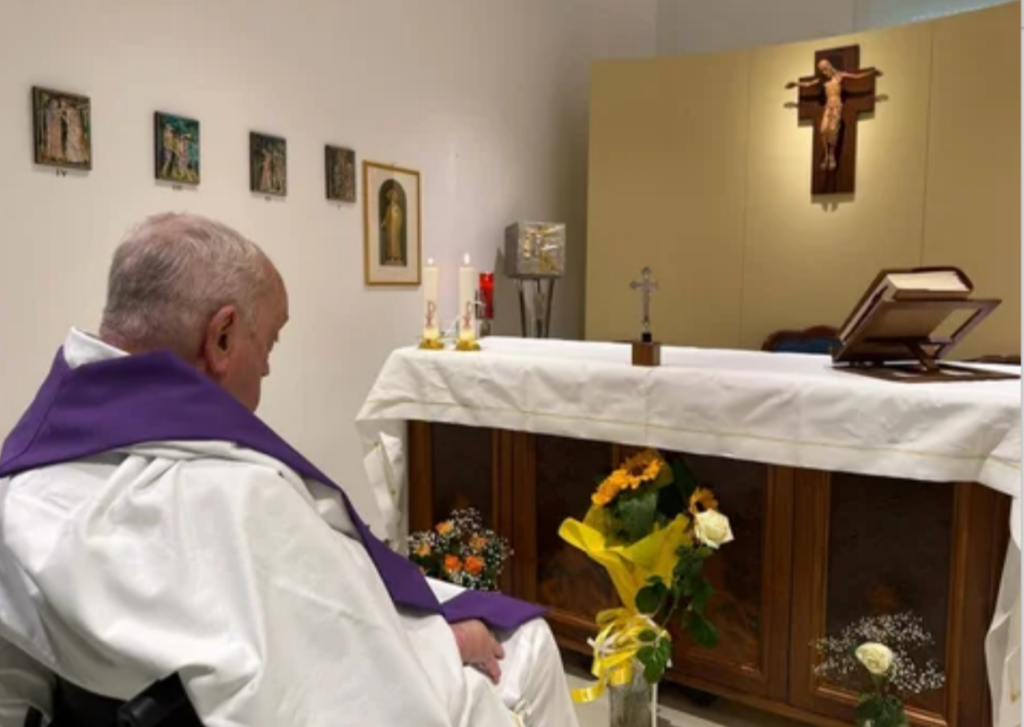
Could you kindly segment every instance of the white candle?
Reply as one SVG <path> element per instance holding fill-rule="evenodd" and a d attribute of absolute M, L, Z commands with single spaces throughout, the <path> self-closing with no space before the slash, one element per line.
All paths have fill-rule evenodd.
<path fill-rule="evenodd" d="M 459 339 L 463 341 L 471 341 L 475 339 L 476 305 L 476 288 L 475 271 L 470 265 L 470 257 L 467 253 L 459 270 Z"/>
<path fill-rule="evenodd" d="M 439 282 L 439 269 L 434 265 L 434 261 L 430 257 L 423 271 L 423 295 L 424 313 L 423 336 L 424 340 L 436 340 L 440 337 L 438 296 Z"/>

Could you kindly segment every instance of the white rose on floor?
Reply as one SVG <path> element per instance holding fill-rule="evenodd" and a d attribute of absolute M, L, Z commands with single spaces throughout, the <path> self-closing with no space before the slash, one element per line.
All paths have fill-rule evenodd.
<path fill-rule="evenodd" d="M 872 675 L 879 677 L 885 676 L 890 670 L 893 660 L 893 652 L 886 646 L 882 644 L 869 642 L 862 645 L 856 649 L 855 653 L 856 657 Z"/>
<path fill-rule="evenodd" d="M 716 549 L 723 544 L 730 542 L 734 539 L 728 518 L 716 510 L 707 510 L 696 514 L 694 530 L 697 538 L 710 547 Z"/>

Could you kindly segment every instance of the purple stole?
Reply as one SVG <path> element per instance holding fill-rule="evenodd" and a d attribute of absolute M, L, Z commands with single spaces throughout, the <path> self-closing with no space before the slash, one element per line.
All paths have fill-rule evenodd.
<path fill-rule="evenodd" d="M 301 476 L 337 489 L 360 537 L 395 605 L 442 616 L 450 623 L 471 619 L 480 619 L 494 630 L 511 630 L 545 613 L 540 607 L 493 592 L 467 591 L 442 605 L 433 594 L 418 566 L 377 539 L 358 515 L 343 490 L 282 439 L 272 429 L 224 390 L 173 354 L 163 351 L 99 361 L 71 369 L 60 349 L 48 377 L 0 451 L 0 479 L 43 466 L 70 462 L 121 448 L 165 441 L 229 441 L 279 460 Z"/>

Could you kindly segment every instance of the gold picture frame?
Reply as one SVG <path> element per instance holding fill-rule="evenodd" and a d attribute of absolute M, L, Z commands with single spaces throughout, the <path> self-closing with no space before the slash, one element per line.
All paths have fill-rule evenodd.
<path fill-rule="evenodd" d="M 421 282 L 422 261 L 421 256 L 421 177 L 420 172 L 386 164 L 364 160 L 362 164 L 362 180 L 364 219 L 364 278 L 367 286 L 419 286 Z"/>

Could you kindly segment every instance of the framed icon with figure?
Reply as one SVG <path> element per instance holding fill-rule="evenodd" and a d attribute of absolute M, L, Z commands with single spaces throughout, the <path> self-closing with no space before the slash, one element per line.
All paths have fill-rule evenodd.
<path fill-rule="evenodd" d="M 155 112 L 154 117 L 155 149 L 155 175 L 158 180 L 180 184 L 199 185 L 201 176 L 200 163 L 200 126 L 199 121 L 167 113 Z"/>
<path fill-rule="evenodd" d="M 39 87 L 32 87 L 32 100 L 34 147 L 34 160 L 36 164 L 67 169 L 92 170 L 91 102 L 88 97 L 71 93 Z"/>
<path fill-rule="evenodd" d="M 421 225 L 420 172 L 369 161 L 363 161 L 363 181 L 365 254 L 365 281 L 367 285 L 394 286 L 419 286 L 421 279 Z"/>
<path fill-rule="evenodd" d="M 350 203 L 356 202 L 356 163 L 354 150 L 329 145 L 325 145 L 325 156 L 326 196 L 328 200 Z"/>
<path fill-rule="evenodd" d="M 250 131 L 250 188 L 252 192 L 263 195 L 283 197 L 287 196 L 287 144 L 284 138 Z"/>

